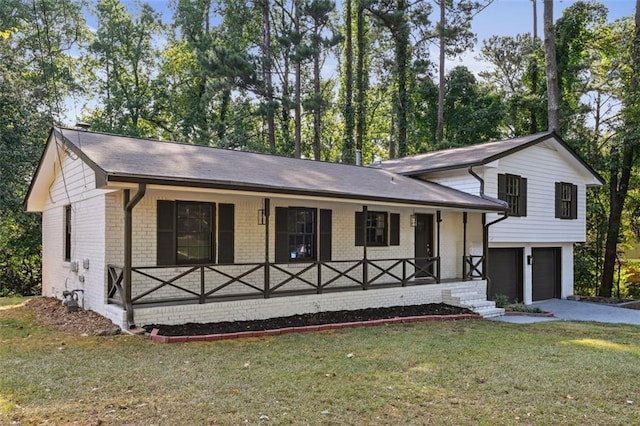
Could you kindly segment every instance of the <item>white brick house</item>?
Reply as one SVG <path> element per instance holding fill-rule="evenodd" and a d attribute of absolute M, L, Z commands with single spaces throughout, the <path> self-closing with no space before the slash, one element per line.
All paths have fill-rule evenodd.
<path fill-rule="evenodd" d="M 603 179 L 569 146 L 555 132 L 545 132 L 508 140 L 434 152 L 382 162 L 378 168 L 406 176 L 437 183 L 475 195 L 483 195 L 509 202 L 509 215 L 507 219 L 492 213 L 485 215 L 488 226 L 487 253 L 488 297 L 493 298 L 497 293 L 525 303 L 552 298 L 565 298 L 573 293 L 573 245 L 585 241 L 586 223 L 586 187 L 603 185 Z"/>
<path fill-rule="evenodd" d="M 53 128 L 24 203 L 27 211 L 42 212 L 43 234 L 43 295 L 61 298 L 63 290 L 80 290 L 84 307 L 103 314 L 122 327 L 155 323 L 174 323 L 254 319 L 317 311 L 441 302 L 468 304 L 489 314 L 498 312 L 486 300 L 486 281 L 482 275 L 484 215 L 505 212 L 506 204 L 440 185 L 373 168 L 305 160 L 66 129 Z"/>

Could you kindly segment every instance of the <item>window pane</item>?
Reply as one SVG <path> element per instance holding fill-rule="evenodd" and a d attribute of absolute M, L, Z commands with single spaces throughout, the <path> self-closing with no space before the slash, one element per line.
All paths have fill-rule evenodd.
<path fill-rule="evenodd" d="M 187 202 L 177 202 L 177 257 L 179 263 L 206 263 L 212 261 L 211 233 L 212 205 L 207 203 Z"/>
<path fill-rule="evenodd" d="M 313 244 L 315 232 L 315 210 L 304 208 L 289 208 L 287 229 L 289 234 L 288 239 L 289 260 L 295 260 L 314 259 L 315 256 Z"/>
<path fill-rule="evenodd" d="M 387 214 L 383 212 L 368 212 L 367 217 L 365 235 L 366 233 L 367 244 L 374 245 L 387 245 L 387 225 L 386 220 Z"/>

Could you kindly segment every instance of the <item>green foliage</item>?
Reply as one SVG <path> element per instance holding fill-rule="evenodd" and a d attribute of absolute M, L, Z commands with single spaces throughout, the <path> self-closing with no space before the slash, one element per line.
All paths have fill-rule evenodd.
<path fill-rule="evenodd" d="M 0 3 L 0 18 L 3 34 L 0 38 L 0 224 L 0 295 L 15 294 L 34 294 L 39 292 L 41 279 L 40 220 L 38 215 L 25 213 L 22 204 L 45 142 L 49 126 L 61 116 L 64 97 L 79 89 L 74 78 L 78 63 L 69 52 L 88 35 L 81 14 L 79 4 L 71 0 L 28 2 L 17 0 L 7 0 Z"/>
<path fill-rule="evenodd" d="M 493 299 L 497 308 L 504 308 L 508 306 L 509 304 L 509 298 L 507 295 L 501 294 L 496 294 Z"/>
<path fill-rule="evenodd" d="M 532 307 L 528 306 L 523 303 L 514 303 L 506 306 L 505 307 L 507 311 L 512 312 L 534 313 L 542 313 L 543 311 L 538 307 Z"/>

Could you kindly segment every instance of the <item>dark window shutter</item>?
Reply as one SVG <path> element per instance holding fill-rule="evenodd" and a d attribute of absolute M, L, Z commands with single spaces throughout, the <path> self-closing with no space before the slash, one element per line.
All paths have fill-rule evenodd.
<path fill-rule="evenodd" d="M 288 245 L 288 209 L 285 207 L 275 207 L 275 259 L 276 263 L 285 263 L 289 262 L 289 257 L 290 255 Z"/>
<path fill-rule="evenodd" d="M 364 228 L 365 224 L 363 212 L 361 211 L 355 211 L 355 246 L 364 246 Z"/>
<path fill-rule="evenodd" d="M 498 194 L 498 199 L 505 201 L 506 201 L 506 175 L 502 174 L 498 174 L 498 190 L 497 188 Z"/>
<path fill-rule="evenodd" d="M 219 204 L 218 221 L 218 263 L 225 264 L 230 264 L 234 263 L 234 204 Z"/>
<path fill-rule="evenodd" d="M 571 190 L 571 219 L 577 219 L 578 216 L 577 211 L 578 202 L 577 185 L 572 185 Z"/>
<path fill-rule="evenodd" d="M 555 186 L 555 218 L 562 218 L 562 183 L 556 181 Z"/>
<path fill-rule="evenodd" d="M 332 210 L 324 209 L 320 209 L 319 232 L 319 239 L 320 243 L 319 252 L 319 261 L 331 261 L 332 243 Z"/>
<path fill-rule="evenodd" d="M 396 246 L 400 245 L 400 214 L 390 213 L 390 246 Z"/>
<path fill-rule="evenodd" d="M 157 265 L 172 265 L 176 264 L 176 246 L 175 223 L 175 201 L 158 200 L 157 205 Z"/>
<path fill-rule="evenodd" d="M 519 216 L 527 216 L 527 179 L 521 177 L 520 180 L 519 195 L 518 199 L 519 207 Z"/>

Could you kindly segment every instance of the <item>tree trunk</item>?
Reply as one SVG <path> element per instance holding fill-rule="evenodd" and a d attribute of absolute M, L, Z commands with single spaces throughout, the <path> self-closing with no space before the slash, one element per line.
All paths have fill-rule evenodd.
<path fill-rule="evenodd" d="M 314 99 L 313 122 L 313 144 L 314 160 L 319 161 L 321 153 L 321 99 L 320 76 L 320 48 L 318 51 L 314 53 L 313 62 L 313 87 Z M 316 34 L 316 37 L 320 38 L 320 34 Z"/>
<path fill-rule="evenodd" d="M 397 140 L 398 156 L 403 157 L 407 155 L 407 121 L 408 105 L 407 82 L 407 75 L 409 47 L 409 30 L 407 20 L 407 4 L 405 0 L 397 0 L 397 12 L 400 18 L 399 25 L 397 31 L 395 51 L 397 72 L 397 100 L 396 104 L 397 128 Z"/>
<path fill-rule="evenodd" d="M 531 91 L 532 99 L 536 97 L 538 89 L 537 85 L 538 75 L 538 67 L 536 53 L 538 35 L 537 32 L 537 0 L 532 1 L 533 7 L 533 18 L 532 61 L 532 77 L 531 75 L 532 80 Z M 538 129 L 537 118 L 537 109 L 534 103 L 532 104 L 530 110 L 530 133 L 532 134 L 537 133 Z"/>
<path fill-rule="evenodd" d="M 342 160 L 344 163 L 353 164 L 355 159 L 354 146 L 354 123 L 353 92 L 353 47 L 352 43 L 353 39 L 352 24 L 352 0 L 345 0 L 345 57 L 344 61 L 345 69 L 344 83 L 345 87 L 344 111 L 345 129 L 344 139 L 342 149 Z"/>
<path fill-rule="evenodd" d="M 613 160 L 620 160 L 620 155 L 614 147 L 611 154 L 612 158 L 612 164 L 610 172 L 610 213 L 607 231 L 602 279 L 599 296 L 610 297 L 612 292 L 617 255 L 617 246 L 621 225 L 621 219 L 627 194 L 633 166 L 637 154 L 636 137 L 633 133 L 637 131 L 638 121 L 638 103 L 640 99 L 640 83 L 639 79 L 640 67 L 640 0 L 636 0 L 635 23 L 632 51 L 632 71 L 628 94 L 626 96 L 624 109 L 622 113 L 624 120 L 624 130 L 621 162 Z"/>
<path fill-rule="evenodd" d="M 356 150 L 362 152 L 366 121 L 365 123 L 366 105 L 365 106 L 366 98 L 365 96 L 366 92 L 367 79 L 365 73 L 365 32 L 364 9 L 364 0 L 356 0 L 357 4 L 357 15 L 356 19 L 357 25 L 356 33 L 357 47 L 356 80 L 357 89 L 356 100 Z"/>
<path fill-rule="evenodd" d="M 283 145 L 283 150 L 285 155 L 289 155 L 293 154 L 290 131 L 290 106 L 291 102 L 290 95 L 289 79 L 290 63 L 290 58 L 286 54 L 283 60 L 283 71 L 284 77 L 282 81 L 282 94 L 281 119 L 282 121 L 281 126 Z"/>
<path fill-rule="evenodd" d="M 389 159 L 393 159 L 396 158 L 396 150 L 395 129 L 395 116 L 392 115 L 391 119 L 390 128 L 389 149 Z"/>
<path fill-rule="evenodd" d="M 446 13 L 446 0 L 440 0 L 440 10 L 439 33 L 439 41 L 440 45 L 439 50 L 439 73 L 438 96 L 437 124 L 436 131 L 436 140 L 438 143 L 442 142 L 444 134 L 444 103 L 445 81 L 445 39 Z"/>
<path fill-rule="evenodd" d="M 269 0 L 262 0 L 261 3 L 263 23 L 263 53 L 262 57 L 263 67 L 263 78 L 265 86 L 266 115 L 269 147 L 271 153 L 276 153 L 275 132 L 275 115 L 273 105 L 273 88 L 271 72 L 271 62 L 272 58 L 271 49 L 270 7 Z"/>
<path fill-rule="evenodd" d="M 545 65 L 548 103 L 547 107 L 548 111 L 548 129 L 560 132 L 559 123 L 559 109 L 560 101 L 557 71 L 557 67 L 553 16 L 553 0 L 544 0 L 544 29 L 545 41 L 544 39 L 546 66 Z"/>
<path fill-rule="evenodd" d="M 302 125 L 301 120 L 301 62 L 300 58 L 296 58 L 295 65 L 295 82 L 294 80 L 295 91 L 294 98 L 295 96 L 294 125 L 295 139 L 294 158 L 301 158 L 301 147 L 302 143 L 301 128 Z M 300 0 L 294 0 L 295 9 L 294 24 L 294 30 L 296 35 L 300 35 Z"/>
<path fill-rule="evenodd" d="M 286 51 L 282 58 L 282 76 L 281 80 L 282 84 L 281 120 L 281 125 L 283 152 L 284 155 L 291 156 L 295 150 L 291 139 L 290 126 L 290 113 L 291 99 L 289 75 L 291 62 L 290 51 Z M 284 5 L 281 4 L 283 11 L 281 15 L 281 28 L 287 28 L 287 14 L 284 12 Z"/>

